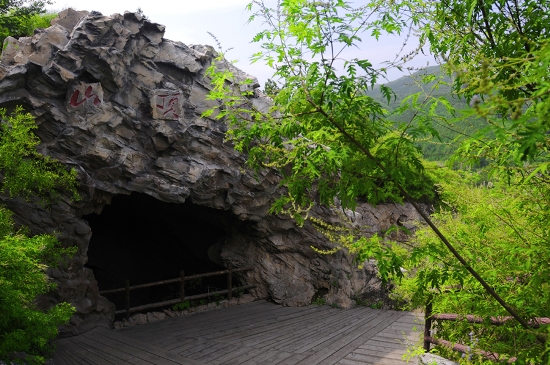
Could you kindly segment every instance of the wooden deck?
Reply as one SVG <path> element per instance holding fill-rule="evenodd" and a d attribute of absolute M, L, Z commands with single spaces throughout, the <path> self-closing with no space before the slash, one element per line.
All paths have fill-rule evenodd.
<path fill-rule="evenodd" d="M 348 365 L 363 365 L 367 364 L 394 365 L 407 364 L 402 359 L 407 345 L 418 344 L 422 331 L 422 320 L 412 313 L 358 307 L 346 310 L 324 306 L 312 306 L 296 308 L 283 307 L 262 301 L 241 305 L 113 331 L 105 329 L 96 329 L 80 336 L 57 341 L 57 348 L 54 358 L 55 365 L 135 364 L 244 365 L 262 364 L 269 365 L 327 365 L 331 364 Z"/>

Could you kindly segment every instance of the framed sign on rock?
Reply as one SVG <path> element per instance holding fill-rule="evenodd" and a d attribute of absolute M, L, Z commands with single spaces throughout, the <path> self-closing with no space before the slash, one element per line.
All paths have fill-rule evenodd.
<path fill-rule="evenodd" d="M 153 95 L 151 97 L 152 114 L 154 119 L 177 120 L 183 115 L 183 95 L 181 91 L 175 90 L 168 90 L 158 89 L 153 91 Z"/>
<path fill-rule="evenodd" d="M 103 104 L 103 90 L 100 83 L 88 83 L 80 82 L 69 88 L 67 104 L 68 104 L 68 110 L 84 112 L 93 112 Z"/>

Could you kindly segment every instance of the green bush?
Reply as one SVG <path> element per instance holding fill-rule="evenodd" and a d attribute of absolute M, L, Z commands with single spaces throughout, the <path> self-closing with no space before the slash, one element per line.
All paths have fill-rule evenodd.
<path fill-rule="evenodd" d="M 24 229 L 16 230 L 9 210 L 0 205 L 0 359 L 6 362 L 15 361 L 13 357 L 15 352 L 23 352 L 30 356 L 24 360 L 28 363 L 44 363 L 44 357 L 51 348 L 50 341 L 55 338 L 58 332 L 58 326 L 68 322 L 75 309 L 69 303 L 60 303 L 46 310 L 38 307 L 37 298 L 55 287 L 48 277 L 46 271 L 48 267 L 59 263 L 64 256 L 74 254 L 76 248 L 62 248 L 54 235 L 43 235 L 29 236 Z M 60 193 L 60 189 L 67 191 L 77 198 L 76 187 L 76 174 L 75 170 L 67 171 L 66 167 L 51 158 L 39 154 L 36 150 L 39 140 L 32 132 L 36 127 L 33 117 L 20 108 L 16 108 L 15 112 L 8 115 L 5 110 L 0 109 L 0 193 L 12 196 L 21 196 L 26 198 L 39 197 L 45 203 L 53 203 Z"/>
<path fill-rule="evenodd" d="M 174 305 L 173 305 L 172 309 L 175 310 L 185 310 L 190 308 L 191 306 L 191 305 L 190 301 L 186 300 L 188 301 L 181 302 Z"/>
<path fill-rule="evenodd" d="M 43 362 L 45 354 L 51 349 L 49 342 L 57 336 L 58 326 L 68 322 L 75 309 L 69 303 L 60 303 L 46 311 L 37 308 L 35 301 L 38 296 L 46 293 L 54 287 L 45 271 L 49 265 L 54 265 L 58 263 L 62 255 L 75 253 L 73 249 L 61 249 L 55 236 L 49 235 L 27 236 L 20 231 L 14 231 L 10 213 L 7 209 L 0 207 L 0 314 L 0 359 L 7 361 L 14 352 L 24 352 L 31 355 L 27 360 L 34 364 Z"/>
<path fill-rule="evenodd" d="M 326 302 L 325 298 L 321 297 L 317 297 L 316 299 L 312 301 L 312 304 L 319 305 L 317 306 L 322 306 L 326 304 Z"/>
<path fill-rule="evenodd" d="M 35 29 L 42 28 L 47 28 L 51 26 L 51 21 L 57 17 L 58 13 L 56 12 L 46 12 L 48 13 L 34 15 L 22 23 L 22 34 L 29 36 L 33 34 Z"/>
<path fill-rule="evenodd" d="M 49 0 L 2 0 L 0 3 L 0 44 L 4 44 L 4 39 L 8 36 L 18 37 L 23 36 L 32 35 L 35 28 L 49 27 L 51 21 L 56 15 L 51 12 L 46 13 L 46 5 L 53 3 Z"/>
<path fill-rule="evenodd" d="M 8 115 L 5 109 L 0 109 L 0 169 L 3 175 L 0 184 L 0 193 L 7 194 L 11 197 L 18 196 L 29 198 L 33 196 L 38 196 L 46 203 L 51 203 L 59 197 L 59 189 L 64 189 L 73 195 L 73 199 L 78 199 L 76 191 L 76 170 L 68 171 L 66 167 L 48 156 L 44 156 L 37 152 L 36 148 L 40 142 L 39 138 L 32 131 L 37 128 L 33 116 L 24 112 L 22 108 L 16 108 L 14 112 Z"/>
<path fill-rule="evenodd" d="M 442 205 L 433 213 L 432 218 L 442 232 L 459 244 L 460 251 L 468 260 L 469 264 L 485 277 L 491 287 L 527 321 L 550 316 L 550 243 L 549 234 L 550 210 L 550 185 L 547 177 L 541 174 L 522 184 L 509 184 L 507 179 L 500 179 L 494 176 L 490 184 L 475 184 L 477 174 L 465 174 L 464 178 L 457 177 L 440 183 Z M 550 325 L 526 329 L 513 320 L 501 326 L 488 325 L 490 317 L 504 317 L 510 314 L 495 301 L 490 299 L 484 289 L 455 261 L 428 227 L 422 226 L 416 233 L 412 243 L 416 248 L 410 259 L 404 261 L 403 266 L 407 271 L 406 277 L 397 283 L 393 295 L 402 302 L 409 303 L 406 309 L 423 308 L 431 297 L 434 313 L 456 313 L 463 316 L 471 313 L 487 320 L 483 324 L 474 324 L 463 321 L 438 323 L 437 335 L 441 338 L 469 345 L 473 348 L 495 352 L 507 358 L 518 357 L 518 363 L 537 364 L 547 364 L 548 356 L 543 354 L 548 347 L 536 338 L 547 338 Z M 437 347 L 442 356 L 459 356 Z"/>

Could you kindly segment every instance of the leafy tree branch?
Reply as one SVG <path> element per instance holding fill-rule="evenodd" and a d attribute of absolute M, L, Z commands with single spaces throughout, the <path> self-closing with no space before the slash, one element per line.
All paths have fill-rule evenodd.
<path fill-rule="evenodd" d="M 524 359 L 547 347 L 545 329 L 533 330 L 527 321 L 535 312 L 525 312 L 511 294 L 515 289 L 506 280 L 494 279 L 494 270 L 479 264 L 470 243 L 475 241 L 469 235 L 452 234 L 445 222 L 475 222 L 468 217 L 453 219 L 454 206 L 441 204 L 441 212 L 451 209 L 445 221 L 435 221 L 422 210 L 417 201 L 436 197 L 432 187 L 446 179 L 465 178 L 443 169 L 427 172 L 416 142 L 439 135 L 432 125 L 439 121 L 475 117 L 485 120 L 487 126 L 462 142 L 453 161 L 488 160 L 491 166 L 490 175 L 523 186 L 530 191 L 547 180 L 547 91 L 547 50 L 543 38 L 529 40 L 529 54 L 525 54 L 523 35 L 534 31 L 541 24 L 526 9 L 535 3 L 528 1 L 505 5 L 521 12 L 521 25 L 515 24 L 497 12 L 495 2 L 478 0 L 433 2 L 411 1 L 389 2 L 375 1 L 357 9 L 343 1 L 319 2 L 303 0 L 280 1 L 276 9 L 268 9 L 262 1 L 251 2 L 249 9 L 258 9 L 253 16 L 265 18 L 269 27 L 254 38 L 265 50 L 253 56 L 254 61 L 263 60 L 273 68 L 279 90 L 272 94 L 273 106 L 268 112 L 255 109 L 250 101 L 251 92 L 240 93 L 239 82 L 231 74 L 210 72 L 215 86 L 210 98 L 221 101 L 219 117 L 224 117 L 230 124 L 228 135 L 237 149 L 248 154 L 248 162 L 253 168 L 278 167 L 284 176 L 282 182 L 288 193 L 276 201 L 271 211 L 291 213 L 300 222 L 304 221 L 304 214 L 312 204 L 332 205 L 336 200 L 342 207 L 354 209 L 358 198 L 373 203 L 408 200 L 420 214 L 437 240 L 408 250 L 398 259 L 388 251 L 398 249 L 382 240 L 361 241 L 367 255 L 361 255 L 359 247 L 339 241 L 362 258 L 376 257 L 383 278 L 401 277 L 400 264 L 410 262 L 418 292 L 425 296 L 434 287 L 444 300 L 445 283 L 467 283 L 475 288 L 475 295 L 486 301 L 490 298 L 515 319 L 522 330 L 516 333 L 532 351 L 523 353 Z M 368 59 L 346 58 L 346 49 L 357 44 L 366 31 L 377 38 L 382 32 L 399 33 L 413 24 L 421 33 L 421 42 L 429 40 L 432 51 L 447 62 L 448 73 L 455 73 L 455 92 L 468 99 L 476 100 L 470 110 L 457 111 L 442 97 L 431 97 L 431 91 L 418 103 L 419 95 L 411 98 L 412 103 L 400 105 L 401 112 L 413 107 L 412 118 L 408 123 L 393 124 L 382 104 L 367 95 L 385 71 L 374 68 Z M 517 236 L 517 232 L 540 232 L 527 224 L 501 220 L 493 225 L 506 228 L 506 236 L 497 238 L 504 244 L 519 244 L 517 254 L 533 258 L 534 251 L 524 247 L 526 238 Z M 504 210 L 489 208 L 498 217 L 509 216 Z M 395 95 L 387 88 L 380 87 L 388 101 Z M 535 199 L 519 203 L 533 208 Z M 446 185 L 438 194 L 444 194 L 453 187 Z M 543 209 L 549 205 L 536 194 Z M 533 282 L 533 288 L 547 285 L 545 279 L 543 284 Z M 543 235 L 543 241 L 537 241 L 543 248 L 548 236 Z M 522 350 L 508 347 L 506 354 Z M 448 111 L 446 115 L 440 114 L 441 105 Z M 457 298 L 468 298 L 466 292 Z M 532 216 L 546 217 L 538 212 Z M 217 62 L 224 62 L 222 54 Z M 503 263 L 503 270 L 511 269 Z"/>

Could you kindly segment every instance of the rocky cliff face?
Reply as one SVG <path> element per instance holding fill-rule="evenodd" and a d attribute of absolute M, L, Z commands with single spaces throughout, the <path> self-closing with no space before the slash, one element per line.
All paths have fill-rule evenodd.
<path fill-rule="evenodd" d="M 349 257 L 340 252 L 330 256 L 321 256 L 312 251 L 310 246 L 331 247 L 312 227 L 298 228 L 289 218 L 270 215 L 266 212 L 278 191 L 279 176 L 276 171 L 264 171 L 257 177 L 243 168 L 245 159 L 224 142 L 225 124 L 199 115 L 213 105 L 205 98 L 211 86 L 204 74 L 216 53 L 210 46 L 189 45 L 164 39 L 164 27 L 134 13 L 105 16 L 99 13 L 77 12 L 69 9 L 62 12 L 50 28 L 37 31 L 33 37 L 16 39 L 8 38 L 0 63 L 0 107 L 10 108 L 21 104 L 36 117 L 42 153 L 52 156 L 78 171 L 81 200 L 75 202 L 66 197 L 50 208 L 19 200 L 2 199 L 14 212 L 18 223 L 28 226 L 33 233 L 57 232 L 63 245 L 78 247 L 78 252 L 68 265 L 49 270 L 58 290 L 43 299 L 43 305 L 64 301 L 72 302 L 78 310 L 64 334 L 76 334 L 97 325 L 111 326 L 114 315 L 114 305 L 98 294 L 98 285 L 91 268 L 85 267 L 91 238 L 94 233 L 83 216 L 93 213 L 100 214 L 116 195 L 143 193 L 164 202 L 181 204 L 185 201 L 230 215 L 235 221 L 246 222 L 246 230 L 233 225 L 224 227 L 226 234 L 218 249 L 218 256 L 224 264 L 231 262 L 233 267 L 252 266 L 256 269 L 242 276 L 244 283 L 258 285 L 253 294 L 289 306 L 308 305 L 316 293 L 326 294 L 327 302 L 349 307 L 352 297 L 363 295 L 380 296 L 382 292 L 372 265 L 358 271 Z M 375 208 L 361 204 L 354 219 L 371 233 L 387 229 L 398 220 L 404 222 L 419 219 L 411 207 L 391 204 Z M 328 210 L 319 209 L 316 214 L 337 222 L 338 217 Z M 270 101 L 257 92 L 256 103 L 265 104 Z M 242 78 L 253 78 L 235 69 Z"/>

